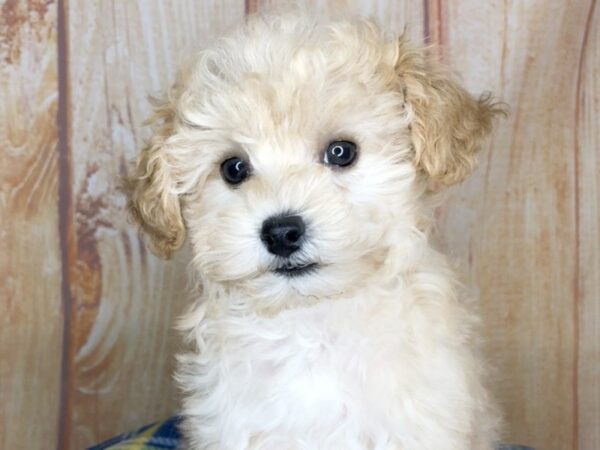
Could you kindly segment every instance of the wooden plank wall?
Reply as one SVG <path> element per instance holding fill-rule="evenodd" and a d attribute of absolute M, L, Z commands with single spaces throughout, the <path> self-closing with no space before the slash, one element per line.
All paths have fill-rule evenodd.
<path fill-rule="evenodd" d="M 0 137 L 1 147 L 0 184 L 0 449 L 81 449 L 118 433 L 173 414 L 178 398 L 170 377 L 178 339 L 170 327 L 186 301 L 186 254 L 173 262 L 161 262 L 148 253 L 123 213 L 124 199 L 117 190 L 117 180 L 148 134 L 141 124 L 150 112 L 147 95 L 160 92 L 173 80 L 178 61 L 245 16 L 244 0 L 186 1 L 164 2 L 160 0 L 40 1 L 0 1 Z"/>
<path fill-rule="evenodd" d="M 58 435 L 56 425 L 60 402 L 61 357 L 63 318 L 61 311 L 61 254 L 59 244 L 58 186 L 59 178 L 56 117 L 58 104 L 58 68 L 56 56 L 57 36 L 57 4 L 52 2 L 5 2 L 0 9 L 0 449 L 28 449 L 43 448 L 43 442 L 55 443 Z M 30 426 L 33 419 L 37 426 Z"/>
<path fill-rule="evenodd" d="M 149 132 L 140 125 L 149 112 L 146 96 L 164 89 L 172 79 L 179 60 L 249 13 L 282 3 L 277 0 L 98 0 L 2 0 L 0 10 L 0 449 L 58 448 L 75 450 L 174 412 L 178 397 L 169 377 L 178 340 L 170 325 L 185 303 L 186 255 L 165 264 L 148 253 L 124 216 L 116 181 Z M 493 386 L 506 412 L 508 440 L 551 450 L 600 448 L 600 159 L 600 12 L 596 0 L 508 2 L 413 0 L 314 0 L 303 2 L 319 11 L 356 13 L 373 16 L 388 29 L 401 32 L 407 24 L 413 40 L 440 44 L 439 56 L 457 71 L 472 92 L 490 90 L 511 105 L 511 117 L 500 123 L 481 159 L 481 166 L 470 180 L 448 192 L 448 200 L 439 212 L 440 235 L 448 252 L 464 263 L 469 284 L 481 300 L 488 352 L 498 369 Z"/>
<path fill-rule="evenodd" d="M 576 326 L 577 352 L 574 361 L 577 378 L 575 395 L 577 408 L 578 442 L 579 449 L 600 449 L 600 245 L 600 8 L 595 1 L 590 4 L 579 53 L 577 86 L 576 93 L 575 126 L 576 213 L 577 232 L 576 239 L 577 277 L 575 281 Z"/>

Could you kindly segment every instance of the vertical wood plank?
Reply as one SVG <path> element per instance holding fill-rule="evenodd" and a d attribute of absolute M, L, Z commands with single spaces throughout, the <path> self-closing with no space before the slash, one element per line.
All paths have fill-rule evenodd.
<path fill-rule="evenodd" d="M 423 42 L 424 30 L 424 10 L 422 1 L 377 0 L 373 1 L 355 0 L 312 0 L 301 3 L 309 10 L 320 11 L 332 14 L 352 14 L 375 18 L 384 29 L 400 34 L 406 27 L 410 35 L 417 43 Z M 289 0 L 251 0 L 249 3 L 251 12 L 268 10 L 272 8 L 283 8 L 290 3 Z"/>
<path fill-rule="evenodd" d="M 57 38 L 57 10 L 55 1 L 0 1 L 0 303 L 0 449 L 29 449 L 54 447 L 57 436 L 57 417 L 60 399 L 59 384 L 61 365 L 62 320 L 61 307 L 61 259 L 57 208 L 58 200 L 57 130 L 56 117 L 58 95 L 56 42 Z"/>
<path fill-rule="evenodd" d="M 580 55 L 580 63 L 578 67 L 578 85 L 576 117 L 577 147 L 578 193 L 577 204 L 579 217 L 577 243 L 579 258 L 578 272 L 579 346 L 577 357 L 578 371 L 578 409 L 579 450 L 595 450 L 600 448 L 600 245 L 600 8 L 594 0 L 590 8 Z"/>
<path fill-rule="evenodd" d="M 576 414 L 578 409 L 577 348 L 578 344 L 577 277 L 577 173 L 575 137 L 578 67 L 591 1 L 582 1 L 575 7 L 557 0 L 507 3 L 468 1 L 445 3 L 430 0 L 431 34 L 444 46 L 442 54 L 450 64 L 462 73 L 468 87 L 475 93 L 488 88 L 511 105 L 512 115 L 501 123 L 476 175 L 469 181 L 453 191 L 441 218 L 443 234 L 449 250 L 469 262 L 470 285 L 479 287 L 491 358 L 499 370 L 494 390 L 503 405 L 508 425 L 507 439 L 547 450 L 577 448 L 578 435 Z"/>
<path fill-rule="evenodd" d="M 68 3 L 69 65 L 69 143 L 71 158 L 71 233 L 69 240 L 71 299 L 69 343 L 70 364 L 66 379 L 68 397 L 65 439 L 71 449 L 80 449 L 120 432 L 163 418 L 175 411 L 178 395 L 171 379 L 174 357 L 179 339 L 171 329 L 171 325 L 187 300 L 186 279 L 186 256 L 182 255 L 173 262 L 161 262 L 148 253 L 133 227 L 127 223 L 124 210 L 125 200 L 117 191 L 117 179 L 126 169 L 127 162 L 137 155 L 148 132 L 140 126 L 150 112 L 147 96 L 165 90 L 172 81 L 179 62 L 224 28 L 243 19 L 244 0 L 208 1 L 112 1 L 92 2 L 77 0 Z"/>

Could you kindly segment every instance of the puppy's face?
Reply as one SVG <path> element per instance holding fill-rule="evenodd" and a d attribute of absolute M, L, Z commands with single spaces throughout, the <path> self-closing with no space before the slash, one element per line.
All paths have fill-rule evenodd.
<path fill-rule="evenodd" d="M 204 52 L 173 89 L 168 100 L 156 108 L 160 125 L 130 181 L 132 212 L 154 239 L 155 248 L 164 255 L 180 245 L 186 230 L 194 251 L 194 262 L 204 280 L 229 290 L 228 301 L 240 303 L 234 307 L 271 311 L 349 292 L 395 265 L 388 258 L 409 250 L 420 237 L 423 197 L 428 177 L 447 184 L 462 178 L 471 168 L 476 143 L 486 132 L 495 109 L 486 100 L 476 101 L 429 63 L 420 51 L 408 48 L 404 41 L 386 41 L 372 24 L 346 22 L 323 25 L 288 18 L 279 20 L 255 20 L 211 50 Z"/>
<path fill-rule="evenodd" d="M 177 162 L 179 168 L 189 165 L 183 179 L 199 178 L 204 181 L 190 183 L 184 203 L 184 215 L 198 268 L 206 278 L 229 284 L 269 303 L 287 301 L 294 295 L 323 297 L 350 289 L 376 269 L 383 261 L 389 242 L 388 230 L 402 220 L 406 233 L 410 233 L 415 171 L 410 155 L 410 137 L 408 131 L 408 113 L 401 93 L 387 88 L 373 68 L 347 63 L 336 71 L 329 60 L 315 51 L 286 59 L 277 67 L 264 67 L 262 72 L 244 73 L 232 85 L 215 93 L 220 104 L 204 120 L 190 116 L 198 132 L 190 131 L 185 144 L 211 150 L 200 162 L 191 157 Z"/>

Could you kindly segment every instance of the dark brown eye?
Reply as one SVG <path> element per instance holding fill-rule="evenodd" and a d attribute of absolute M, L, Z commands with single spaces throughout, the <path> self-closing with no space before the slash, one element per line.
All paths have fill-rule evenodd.
<path fill-rule="evenodd" d="M 249 173 L 249 168 L 247 162 L 238 157 L 233 157 L 224 161 L 221 165 L 220 169 L 222 178 L 228 183 L 232 185 L 236 185 L 241 183 L 248 177 Z"/>
<path fill-rule="evenodd" d="M 355 159 L 357 155 L 357 147 L 355 143 L 348 141 L 335 141 L 330 143 L 324 155 L 324 163 L 341 167 L 349 166 Z"/>

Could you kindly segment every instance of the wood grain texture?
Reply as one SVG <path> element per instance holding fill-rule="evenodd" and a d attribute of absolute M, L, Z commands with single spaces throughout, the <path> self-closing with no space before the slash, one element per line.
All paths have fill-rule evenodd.
<path fill-rule="evenodd" d="M 468 182 L 452 191 L 447 207 L 442 211 L 441 228 L 450 252 L 469 262 L 470 285 L 479 287 L 490 356 L 499 370 L 494 389 L 506 413 L 508 440 L 525 443 L 539 449 L 558 450 L 578 448 L 580 432 L 577 416 L 580 406 L 577 392 L 590 394 L 591 382 L 579 379 L 577 363 L 580 342 L 578 305 L 580 301 L 578 283 L 586 284 L 591 280 L 579 270 L 578 242 L 589 245 L 590 255 L 596 254 L 589 230 L 578 229 L 578 217 L 592 198 L 578 201 L 578 190 L 589 189 L 597 181 L 597 172 L 578 176 L 576 127 L 578 120 L 578 69 L 587 30 L 591 1 L 580 1 L 575 8 L 564 1 L 483 3 L 477 1 L 447 2 L 430 2 L 430 28 L 435 39 L 443 45 L 442 57 L 463 74 L 466 85 L 475 93 L 489 88 L 511 106 L 511 116 L 501 123 L 477 173 Z M 594 130 L 591 124 L 581 130 L 581 153 L 595 159 L 597 150 L 592 141 Z M 597 326 L 591 321 L 586 329 L 587 351 L 597 352 Z M 597 278 L 584 306 L 599 313 L 591 298 L 597 295 Z M 590 121 L 594 106 L 588 105 L 580 113 Z M 599 360 L 588 360 L 585 367 L 597 372 Z M 597 232 L 597 218 L 585 222 Z M 591 408 L 597 408 L 597 400 L 590 396 Z"/>
<path fill-rule="evenodd" d="M 578 225 L 577 251 L 579 257 L 577 287 L 579 345 L 576 363 L 578 376 L 577 390 L 578 396 L 578 442 L 580 450 L 595 450 L 600 448 L 600 264 L 600 8 L 595 0 L 591 5 L 582 43 L 578 68 L 576 123 L 576 157 L 578 181 L 577 189 Z"/>
<path fill-rule="evenodd" d="M 61 257 L 59 245 L 57 204 L 58 194 L 57 135 L 56 116 L 58 92 L 56 47 L 57 29 L 56 3 L 52 1 L 0 2 L 0 390 L 0 449 L 24 449 L 45 448 L 49 441 L 53 447 L 57 436 L 57 413 L 59 408 L 62 328 L 61 299 Z"/>
<path fill-rule="evenodd" d="M 359 15 L 374 18 L 384 29 L 400 34 L 406 27 L 410 36 L 417 42 L 422 42 L 424 34 L 425 12 L 422 1 L 377 0 L 373 1 L 355 0 L 311 0 L 300 3 L 309 11 L 325 12 L 335 16 L 341 14 Z M 249 5 L 249 12 L 260 11 L 267 11 L 274 8 L 279 9 L 286 9 L 291 2 L 287 0 L 250 0 Z"/>
<path fill-rule="evenodd" d="M 177 63 L 247 13 L 287 4 L 287 0 L 126 0 L 63 0 L 0 0 L 0 449 L 60 448 L 78 450 L 115 434 L 167 416 L 176 409 L 178 395 L 170 377 L 179 338 L 170 327 L 187 300 L 185 252 L 173 262 L 161 262 L 149 254 L 124 215 L 124 197 L 117 192 L 117 180 L 149 134 L 141 125 L 150 112 L 146 96 L 162 91 L 174 77 Z M 468 282 L 481 301 L 489 355 L 498 369 L 493 387 L 506 413 L 507 440 L 535 446 L 539 450 L 600 449 L 600 84 L 600 10 L 596 0 L 519 2 L 354 0 L 307 0 L 304 4 L 321 12 L 374 16 L 387 30 L 400 33 L 407 24 L 413 40 L 441 43 L 440 54 L 461 76 L 471 92 L 491 91 L 511 105 L 511 116 L 500 123 L 482 156 L 480 167 L 469 181 L 451 190 L 439 216 L 441 238 L 447 251 L 465 264 Z M 62 108 L 59 161 L 57 115 L 59 90 Z"/>
<path fill-rule="evenodd" d="M 69 125 L 69 149 L 71 157 L 69 260 L 70 305 L 69 366 L 65 379 L 68 401 L 65 407 L 64 440 L 71 449 L 79 449 L 121 432 L 167 416 L 175 411 L 178 396 L 171 378 L 174 357 L 179 339 L 170 327 L 187 300 L 185 253 L 174 262 L 161 262 L 149 254 L 132 226 L 127 223 L 124 210 L 125 199 L 117 191 L 118 177 L 124 173 L 128 161 L 136 157 L 148 132 L 140 126 L 150 112 L 147 96 L 165 90 L 173 79 L 179 62 L 224 28 L 243 19 L 244 1 L 106 1 L 100 2 L 74 1 L 68 3 Z"/>

